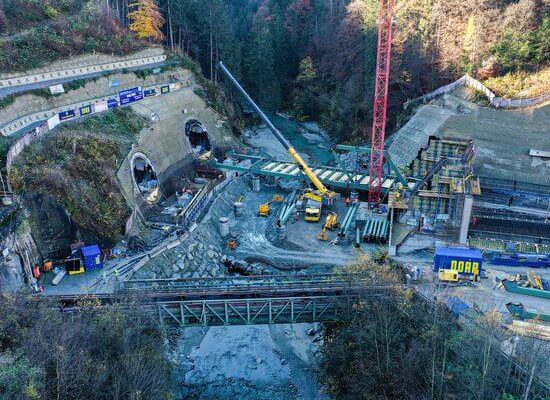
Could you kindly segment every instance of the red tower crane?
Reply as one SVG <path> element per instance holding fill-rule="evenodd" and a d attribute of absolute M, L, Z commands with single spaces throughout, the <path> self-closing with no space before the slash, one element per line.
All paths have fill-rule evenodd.
<path fill-rule="evenodd" d="M 394 0 L 380 0 L 380 9 L 378 23 L 378 37 L 377 54 L 376 75 L 374 101 L 370 166 L 370 181 L 368 199 L 370 207 L 378 207 L 380 203 L 381 192 L 383 180 L 384 150 L 385 135 L 390 67 L 392 32 L 392 22 L 394 10 Z"/>

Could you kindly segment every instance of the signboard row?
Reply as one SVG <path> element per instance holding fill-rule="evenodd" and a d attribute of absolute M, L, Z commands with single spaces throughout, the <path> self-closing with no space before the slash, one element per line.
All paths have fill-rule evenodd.
<path fill-rule="evenodd" d="M 160 87 L 160 94 L 155 88 L 142 90 L 142 86 L 120 91 L 117 97 L 107 99 L 96 103 L 90 104 L 74 109 L 65 110 L 48 119 L 47 123 L 49 129 L 52 129 L 60 123 L 78 117 L 109 110 L 117 107 L 120 105 L 126 105 L 146 98 L 168 93 L 181 87 L 179 84 L 171 84 Z"/>

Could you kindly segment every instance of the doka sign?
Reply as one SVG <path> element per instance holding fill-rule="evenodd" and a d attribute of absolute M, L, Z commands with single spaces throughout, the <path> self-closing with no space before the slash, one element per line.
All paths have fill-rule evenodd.
<path fill-rule="evenodd" d="M 477 277 L 479 276 L 482 270 L 483 257 L 479 250 L 466 248 L 452 247 L 438 247 L 436 250 L 434 260 L 434 271 L 437 271 L 441 269 L 457 271 L 459 275 L 467 275 Z"/>
<path fill-rule="evenodd" d="M 143 99 L 143 92 L 141 87 L 136 87 L 130 89 L 119 92 L 119 97 L 120 105 L 124 105 L 127 104 Z"/>

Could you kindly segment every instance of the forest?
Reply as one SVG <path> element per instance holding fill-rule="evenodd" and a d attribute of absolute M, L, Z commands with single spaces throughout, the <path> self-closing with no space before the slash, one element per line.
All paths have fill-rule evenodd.
<path fill-rule="evenodd" d="M 544 374 L 548 349 L 547 342 L 523 337 L 514 339 L 499 327 L 503 316 L 497 311 L 480 314 L 470 312 L 458 320 L 443 301 L 430 301 L 402 285 L 403 275 L 398 265 L 381 253 L 371 259 L 364 257 L 345 267 L 345 271 L 369 278 L 369 282 L 359 295 L 361 299 L 348 308 L 344 318 L 336 324 L 326 326 L 320 371 L 325 390 L 337 400 L 402 399 L 406 400 L 433 399 L 484 399 L 515 400 L 531 398 L 544 398 L 537 377 Z M 377 284 L 394 286 L 389 295 L 380 295 L 368 288 Z M 515 349 L 516 358 L 507 357 L 511 349 Z"/>
<path fill-rule="evenodd" d="M 220 59 L 230 68 L 262 106 L 270 110 L 285 111 L 300 119 L 315 119 L 337 140 L 364 141 L 370 133 L 376 57 L 378 0 L 159 0 L 159 5 L 165 20 L 164 29 L 165 45 L 171 49 L 181 51 L 200 63 L 204 75 L 216 84 L 220 79 L 215 66 Z M 548 38 L 550 34 L 549 5 L 541 0 L 483 0 L 472 2 L 453 0 L 411 0 L 396 2 L 390 93 L 390 128 L 398 125 L 404 116 L 403 103 L 467 73 L 482 80 L 506 75 L 509 81 L 548 68 L 550 50 Z M 122 24 L 127 24 L 128 0 L 110 0 L 111 7 Z"/>
<path fill-rule="evenodd" d="M 221 81 L 215 64 L 222 60 L 265 109 L 286 112 L 302 120 L 314 120 L 329 132 L 335 141 L 364 142 L 370 135 L 376 57 L 378 0 L 155 0 L 160 12 L 162 37 L 155 38 L 171 50 L 198 62 L 205 77 L 215 84 Z M 405 102 L 467 73 L 488 83 L 500 95 L 515 95 L 529 89 L 536 94 L 547 91 L 550 50 L 550 6 L 543 0 L 482 0 L 471 2 L 456 0 L 401 0 L 396 2 L 390 88 L 389 131 L 401 124 L 406 116 L 402 106 Z M 0 35 L 7 36 L 0 44 L 0 70 L 18 70 L 36 67 L 60 57 L 92 52 L 129 53 L 147 44 L 147 40 L 133 40 L 128 30 L 134 5 L 146 0 L 48 0 L 44 1 L 6 0 L 0 4 Z"/>

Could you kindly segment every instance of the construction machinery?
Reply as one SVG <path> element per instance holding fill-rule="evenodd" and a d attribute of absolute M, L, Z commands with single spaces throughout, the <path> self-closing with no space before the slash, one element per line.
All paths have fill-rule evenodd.
<path fill-rule="evenodd" d="M 394 12 L 394 0 L 380 0 L 380 9 L 378 23 L 378 34 L 377 57 L 374 100 L 370 163 L 369 169 L 370 181 L 368 198 L 370 208 L 379 207 L 383 180 L 384 152 L 386 121 L 388 97 L 388 89 L 390 70 L 391 47 L 392 37 L 392 23 Z"/>
<path fill-rule="evenodd" d="M 238 247 L 238 243 L 236 239 L 229 239 L 227 242 L 227 246 L 230 250 L 234 250 Z"/>
<path fill-rule="evenodd" d="M 239 83 L 232 75 L 222 62 L 218 62 L 218 66 L 220 69 L 250 105 L 257 113 L 273 134 L 288 152 L 295 164 L 297 164 L 303 173 L 314 186 L 316 195 L 321 198 L 321 202 L 325 199 L 332 200 L 337 194 L 326 187 L 298 153 L 292 145 L 273 124 L 247 93 Z M 317 220 L 318 221 L 320 217 L 320 210 Z"/>
<path fill-rule="evenodd" d="M 270 209 L 271 204 L 275 203 L 276 202 L 281 202 L 283 201 L 283 197 L 279 195 L 276 195 L 268 202 L 260 205 L 258 211 L 258 215 L 263 217 L 267 217 L 269 216 L 271 212 L 271 207 Z"/>
<path fill-rule="evenodd" d="M 328 230 L 333 231 L 339 228 L 340 224 L 337 221 L 337 213 L 333 212 L 331 212 L 327 215 L 325 223 L 321 232 L 317 235 L 317 239 L 320 240 L 324 241 L 328 241 L 329 237 L 327 231 Z"/>
<path fill-rule="evenodd" d="M 323 197 L 312 191 L 306 191 L 303 196 L 303 197 L 306 202 L 306 206 L 304 215 L 305 217 L 305 221 L 312 222 L 319 222 L 321 215 Z"/>

